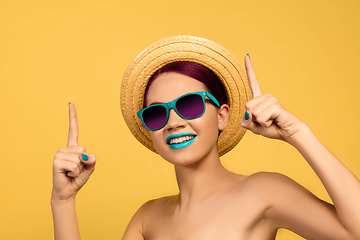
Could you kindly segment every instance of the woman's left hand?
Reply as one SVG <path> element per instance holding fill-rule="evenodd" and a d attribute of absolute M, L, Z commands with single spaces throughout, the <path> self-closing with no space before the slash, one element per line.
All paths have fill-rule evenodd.
<path fill-rule="evenodd" d="M 279 139 L 291 143 L 293 141 L 303 124 L 295 116 L 285 109 L 275 97 L 270 94 L 262 94 L 262 92 L 253 68 L 250 58 L 246 55 L 245 60 L 245 66 L 250 87 L 253 99 L 246 103 L 245 106 L 247 112 L 241 121 L 241 126 L 246 129 L 250 130 L 254 133 L 270 138 Z M 248 120 L 244 119 L 248 117 Z"/>

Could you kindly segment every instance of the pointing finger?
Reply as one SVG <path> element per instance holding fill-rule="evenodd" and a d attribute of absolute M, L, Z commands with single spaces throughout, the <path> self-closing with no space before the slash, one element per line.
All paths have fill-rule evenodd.
<path fill-rule="evenodd" d="M 76 110 L 74 104 L 70 103 L 69 106 L 69 127 L 68 142 L 67 146 L 77 145 L 78 143 L 78 138 L 79 132 L 77 116 Z"/>
<path fill-rule="evenodd" d="M 253 68 L 249 55 L 248 54 L 245 58 L 245 66 L 249 83 L 251 91 L 252 91 L 252 97 L 254 98 L 262 95 L 262 92 L 258 81 Z"/>

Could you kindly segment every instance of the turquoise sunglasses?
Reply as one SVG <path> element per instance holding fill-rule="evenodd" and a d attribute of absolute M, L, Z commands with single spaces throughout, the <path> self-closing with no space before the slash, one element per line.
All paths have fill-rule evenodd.
<path fill-rule="evenodd" d="M 154 131 L 158 130 L 162 128 L 167 124 L 169 117 L 169 113 L 170 109 L 174 109 L 179 116 L 184 119 L 194 119 L 199 117 L 203 115 L 205 111 L 205 97 L 207 97 L 220 108 L 220 105 L 216 98 L 209 93 L 205 91 L 196 92 L 183 95 L 171 102 L 151 105 L 137 112 L 138 117 L 141 119 L 145 127 L 150 131 Z"/>

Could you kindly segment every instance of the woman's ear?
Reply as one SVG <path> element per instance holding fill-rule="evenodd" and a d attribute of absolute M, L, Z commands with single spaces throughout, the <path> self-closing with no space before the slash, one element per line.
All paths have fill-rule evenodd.
<path fill-rule="evenodd" d="M 218 129 L 222 131 L 223 130 L 224 130 L 228 123 L 229 115 L 229 106 L 226 104 L 224 104 L 220 106 L 218 113 Z"/>

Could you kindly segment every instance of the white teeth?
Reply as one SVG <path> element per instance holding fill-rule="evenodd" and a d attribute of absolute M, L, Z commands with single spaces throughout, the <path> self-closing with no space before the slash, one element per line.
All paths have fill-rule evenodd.
<path fill-rule="evenodd" d="M 191 135 L 193 136 L 185 136 L 177 138 L 174 138 L 169 141 L 169 144 L 174 144 L 181 143 L 187 141 L 188 141 L 194 138 L 196 136 Z"/>

